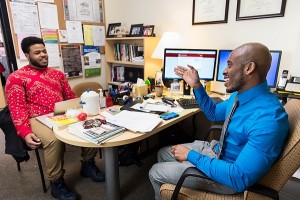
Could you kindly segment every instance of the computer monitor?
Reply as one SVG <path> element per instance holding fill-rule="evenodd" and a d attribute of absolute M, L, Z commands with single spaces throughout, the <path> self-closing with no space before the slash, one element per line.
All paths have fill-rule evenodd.
<path fill-rule="evenodd" d="M 232 50 L 219 50 L 218 58 L 217 69 L 216 77 L 216 81 L 220 81 L 225 82 L 223 74 L 223 70 L 227 67 L 227 61 Z"/>
<path fill-rule="evenodd" d="M 270 50 L 271 56 L 272 54 L 272 59 L 271 66 L 267 75 L 267 80 L 269 87 L 275 88 L 277 83 L 277 78 L 280 65 L 282 51 L 278 50 Z"/>
<path fill-rule="evenodd" d="M 267 82 L 269 87 L 276 87 L 278 71 L 279 71 L 281 57 L 282 51 L 278 50 L 270 50 L 270 51 L 272 58 L 271 66 L 267 75 Z M 221 81 L 225 82 L 223 74 L 223 70 L 225 69 L 227 65 L 227 61 L 230 54 L 232 50 L 219 50 L 218 59 L 217 70 L 216 81 Z"/>
<path fill-rule="evenodd" d="M 214 74 L 217 54 L 217 50 L 207 49 L 174 49 L 166 48 L 164 52 L 164 56 L 163 79 L 166 80 L 180 79 L 182 79 L 174 73 L 174 69 L 176 66 L 180 66 L 187 67 L 187 65 L 191 65 L 192 66 L 197 70 L 199 74 L 200 80 L 214 80 Z"/>

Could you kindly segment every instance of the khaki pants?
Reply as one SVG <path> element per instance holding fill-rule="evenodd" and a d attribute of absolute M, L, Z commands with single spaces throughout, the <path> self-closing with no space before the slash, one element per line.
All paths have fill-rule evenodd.
<path fill-rule="evenodd" d="M 30 121 L 32 130 L 41 141 L 44 154 L 44 159 L 46 167 L 47 172 L 47 176 L 50 181 L 56 180 L 64 175 L 64 171 L 63 167 L 64 161 L 64 143 L 58 140 L 54 135 L 51 129 L 50 129 L 39 122 L 35 119 L 31 119 Z M 82 148 L 82 152 L 81 156 L 83 161 L 89 160 L 94 158 L 95 157 L 97 152 L 97 148 Z"/>

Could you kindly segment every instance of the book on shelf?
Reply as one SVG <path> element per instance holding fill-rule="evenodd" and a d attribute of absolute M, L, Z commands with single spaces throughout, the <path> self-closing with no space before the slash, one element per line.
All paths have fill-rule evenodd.
<path fill-rule="evenodd" d="M 78 122 L 78 120 L 77 118 L 73 118 L 69 117 L 64 114 L 57 115 L 53 115 L 53 113 L 50 113 L 48 114 L 36 117 L 36 119 L 45 125 L 52 129 L 53 128 L 57 128 L 55 129 L 61 130 L 68 127 L 70 124 Z"/>
<path fill-rule="evenodd" d="M 114 44 L 114 57 L 116 61 L 120 61 L 139 62 L 143 62 L 144 60 L 141 61 L 141 56 L 143 59 L 144 55 L 144 48 L 145 47 L 136 45 L 123 43 L 118 43 Z"/>
<path fill-rule="evenodd" d="M 126 130 L 124 127 L 118 126 L 107 122 L 103 123 L 99 123 L 100 119 L 93 119 L 89 120 L 81 121 L 68 126 L 68 132 L 80 138 L 93 143 L 96 144 L 101 144 L 117 136 L 122 133 Z M 89 124 L 91 125 L 86 125 Z"/>
<path fill-rule="evenodd" d="M 124 65 L 120 65 L 114 64 L 112 66 L 112 81 L 124 81 Z"/>

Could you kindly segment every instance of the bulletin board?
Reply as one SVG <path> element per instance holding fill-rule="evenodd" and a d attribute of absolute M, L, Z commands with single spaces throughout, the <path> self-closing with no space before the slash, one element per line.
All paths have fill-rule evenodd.
<path fill-rule="evenodd" d="M 6 0 L 8 11 L 9 16 L 10 20 L 11 32 L 12 30 L 12 36 L 14 41 L 14 45 L 17 57 L 20 58 L 20 53 L 17 35 L 15 31 L 15 28 L 13 24 L 13 18 L 11 8 L 10 0 Z M 57 7 L 58 22 L 59 26 L 59 30 L 66 30 L 66 21 L 64 16 L 63 1 L 65 0 L 54 0 L 54 3 Z M 103 22 L 87 22 L 81 21 L 82 25 L 87 25 L 104 26 L 105 28 L 105 24 L 104 5 L 104 0 L 100 0 L 98 1 L 102 2 L 103 18 Z M 105 50 L 104 46 L 100 46 L 100 53 L 103 54 L 105 53 Z M 68 43 L 60 43 L 58 40 L 58 44 L 70 44 Z"/>

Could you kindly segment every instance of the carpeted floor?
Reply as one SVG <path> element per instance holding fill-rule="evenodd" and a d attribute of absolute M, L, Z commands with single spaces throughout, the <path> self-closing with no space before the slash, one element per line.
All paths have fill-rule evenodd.
<path fill-rule="evenodd" d="M 18 171 L 16 162 L 12 156 L 5 154 L 5 144 L 4 135 L 0 128 L 0 199 L 3 200 L 47 200 L 53 199 L 50 193 L 50 187 L 48 179 L 46 182 L 48 190 L 46 194 L 43 191 L 34 150 L 29 153 L 31 157 L 29 161 L 21 163 L 21 172 Z M 143 166 L 139 167 L 136 165 L 131 165 L 127 167 L 120 167 L 119 170 L 120 175 L 121 195 L 123 200 L 154 200 L 154 194 L 148 175 L 149 170 L 156 161 L 156 154 L 154 153 L 142 160 Z M 107 195 L 105 191 L 105 183 L 96 183 L 87 178 L 81 177 L 79 173 L 81 164 L 80 159 L 81 148 L 68 145 L 66 145 L 65 160 L 65 181 L 71 188 L 77 192 L 81 200 L 102 200 L 106 199 Z M 280 193 L 280 200 L 295 200 L 300 199 L 300 192 L 298 188 L 300 187 L 300 180 L 292 177 L 284 187 Z M 97 155 L 96 160 L 96 165 L 102 170 L 104 170 L 104 160 Z M 41 149 L 40 152 L 41 158 L 43 164 L 43 154 Z M 45 166 L 43 166 L 45 176 Z"/>
<path fill-rule="evenodd" d="M 34 200 L 38 199 L 43 200 L 53 199 L 50 193 L 50 184 L 48 180 L 46 182 L 48 190 L 46 194 L 43 191 L 36 159 L 34 151 L 30 152 L 30 161 L 21 163 L 21 172 L 18 171 L 16 162 L 13 157 L 4 153 L 5 149 L 5 144 L 4 135 L 0 129 L 0 155 L 0 200 Z M 136 165 L 131 165 L 127 167 L 120 167 L 120 174 L 121 196 L 124 200 L 154 200 L 154 193 L 148 177 L 148 171 L 155 162 L 156 158 L 155 154 L 153 154 L 142 160 L 143 166 L 139 167 Z M 66 145 L 65 160 L 65 167 L 66 172 L 64 177 L 66 182 L 72 189 L 76 191 L 82 200 L 105 200 L 107 195 L 105 191 L 105 183 L 96 183 L 87 178 L 81 177 L 79 173 L 81 164 L 80 160 L 81 149 L 77 147 Z M 97 154 L 96 161 L 97 166 L 102 170 L 104 170 L 104 164 L 102 159 Z M 43 162 L 43 154 L 41 149 L 40 154 L 42 158 L 42 164 Z M 44 166 L 44 174 L 46 175 L 45 170 Z"/>

